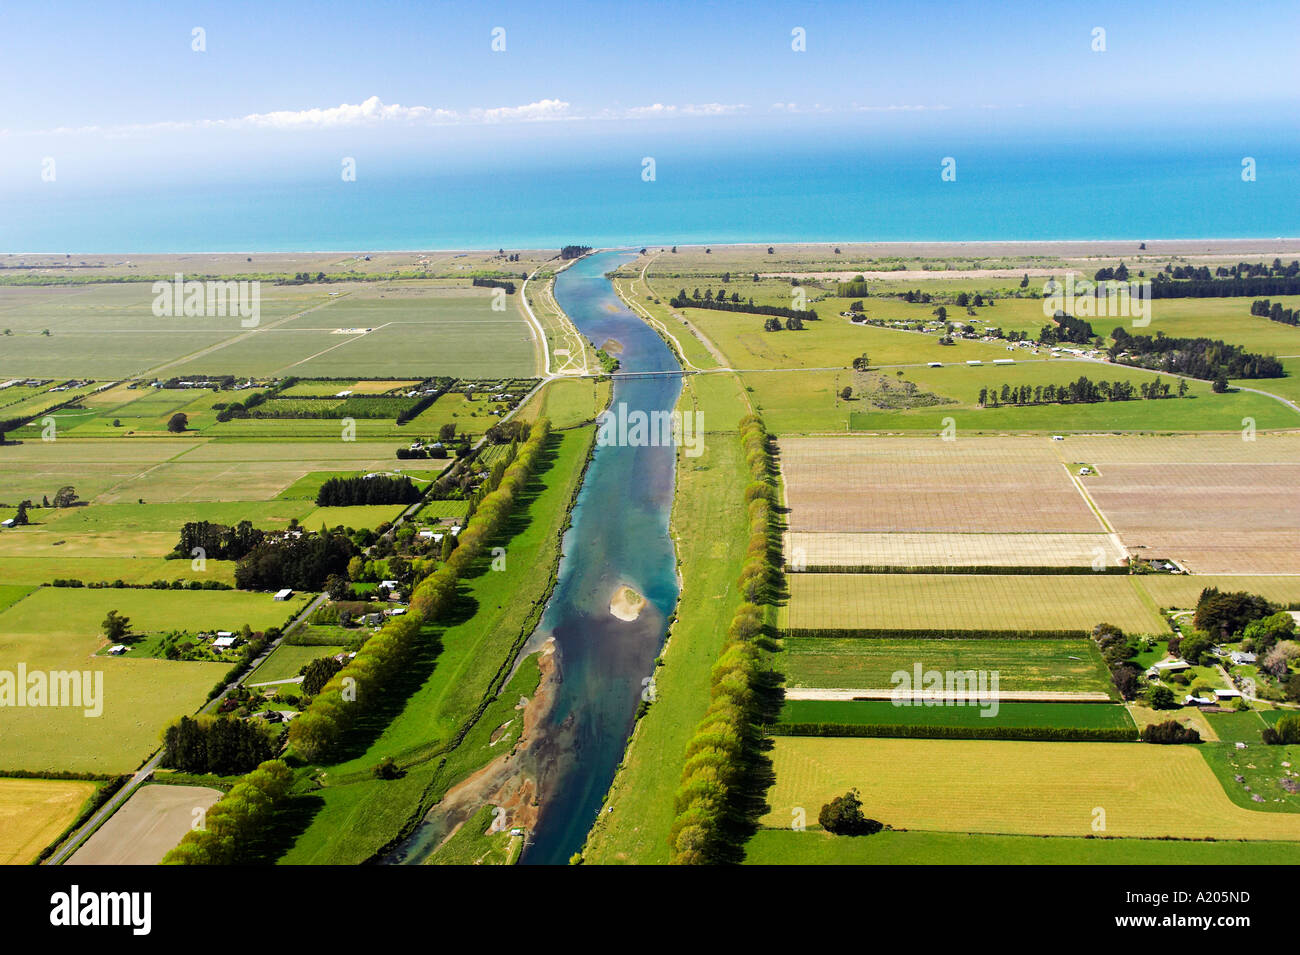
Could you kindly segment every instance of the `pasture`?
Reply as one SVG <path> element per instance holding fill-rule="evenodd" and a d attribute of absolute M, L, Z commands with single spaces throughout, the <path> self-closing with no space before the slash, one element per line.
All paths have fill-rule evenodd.
<path fill-rule="evenodd" d="M 1098 622 L 1107 621 L 1132 634 L 1156 634 L 1167 632 L 1167 626 L 1131 576 L 1097 575 L 855 574 L 796 574 L 788 576 L 789 601 L 779 614 L 779 626 L 797 633 L 828 631 L 1030 631 L 1091 630 Z"/>
<path fill-rule="evenodd" d="M 998 672 L 999 692 L 1029 691 L 1034 693 L 1089 694 L 1105 699 L 1112 691 L 1108 673 L 1092 642 L 1086 640 L 980 639 L 973 640 L 947 639 L 786 637 L 780 662 L 788 687 L 890 691 L 897 685 L 892 676 L 902 670 L 911 681 L 916 663 L 925 670 Z M 945 707 L 897 707 L 899 711 L 914 710 L 916 714 L 955 708 Z M 855 701 L 825 705 L 858 706 Z M 980 724 L 993 725 L 995 721 L 986 717 Z M 894 708 L 889 700 L 882 706 Z M 910 721 L 895 719 L 880 722 Z"/>
<path fill-rule="evenodd" d="M 0 778 L 0 865 L 23 865 L 34 861 L 43 849 L 66 829 L 76 818 L 82 806 L 101 784 L 88 781 L 15 778 Z"/>
<path fill-rule="evenodd" d="M 1107 836 L 1285 840 L 1300 840 L 1300 815 L 1254 812 L 1234 804 L 1194 746 L 1153 746 L 1129 744 L 816 738 L 775 738 L 772 754 L 777 781 L 767 797 L 771 810 L 761 823 L 775 827 L 788 825 L 794 807 L 805 807 L 811 822 L 824 802 L 857 786 L 866 815 L 896 827 L 957 832 L 1082 836 L 1094 834 L 1095 809 L 1103 809 Z"/>
<path fill-rule="evenodd" d="M 347 648 L 340 645 L 323 645 L 301 646 L 282 644 L 248 677 L 248 684 L 254 685 L 296 678 L 303 667 L 317 659 L 336 655 Z"/>
<path fill-rule="evenodd" d="M 105 642 L 99 625 L 111 608 L 130 618 L 134 633 L 148 633 L 174 629 L 239 629 L 246 622 L 256 630 L 284 623 L 308 598 L 300 594 L 287 602 L 274 602 L 270 595 L 227 591 L 79 590 L 40 588 L 0 614 L 0 669 L 13 672 L 21 662 L 29 672 L 54 670 L 103 673 L 102 715 L 87 716 L 81 707 L 10 708 L 5 713 L 5 733 L 0 736 L 0 766 L 27 770 L 60 769 L 92 772 L 122 772 L 132 769 L 157 745 L 159 732 L 169 719 L 194 712 L 204 701 L 208 690 L 229 670 L 229 663 L 195 663 L 148 659 L 123 659 L 95 655 Z"/>
<path fill-rule="evenodd" d="M 424 377 L 438 375 L 485 377 L 530 375 L 537 369 L 538 353 L 531 328 L 511 295 L 503 312 L 492 311 L 492 289 L 466 287 L 452 288 L 416 280 L 352 285 L 321 308 L 300 313 L 281 323 L 263 321 L 258 329 L 177 365 L 176 374 L 208 374 L 297 375 L 301 377 Z"/>

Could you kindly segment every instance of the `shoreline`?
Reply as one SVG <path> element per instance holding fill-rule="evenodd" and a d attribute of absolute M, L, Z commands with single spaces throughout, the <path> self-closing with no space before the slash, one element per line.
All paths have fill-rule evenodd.
<path fill-rule="evenodd" d="M 793 240 L 677 243 L 678 250 L 765 248 L 769 246 L 789 248 L 851 248 L 859 252 L 877 249 L 897 254 L 904 250 L 933 250 L 950 254 L 956 250 L 987 255 L 1037 251 L 1047 248 L 1076 248 L 1080 253 L 1097 254 L 1109 250 L 1175 254 L 1190 252 L 1202 254 L 1225 254 L 1245 245 L 1263 246 L 1265 251 L 1275 251 L 1281 246 L 1293 246 L 1300 253 L 1300 237 L 1280 237 L 1116 238 L 1094 239 L 1059 238 L 1055 239 L 1020 239 L 1010 238 L 967 240 L 847 240 L 843 241 Z M 0 251 L 0 257 L 37 256 L 106 256 L 152 258 L 184 256 L 336 256 L 442 254 L 493 254 L 495 249 L 487 247 L 372 249 L 311 250 L 279 249 L 209 250 L 183 250 L 163 252 L 119 251 Z M 671 241 L 598 246 L 593 252 L 634 250 L 654 246 L 672 246 Z M 510 247 L 511 252 L 558 252 L 558 248 Z M 1147 250 L 1135 249 L 1140 243 L 1147 243 Z M 1208 244 L 1211 248 L 1190 248 Z M 927 257 L 919 252 L 912 253 L 917 257 Z"/>

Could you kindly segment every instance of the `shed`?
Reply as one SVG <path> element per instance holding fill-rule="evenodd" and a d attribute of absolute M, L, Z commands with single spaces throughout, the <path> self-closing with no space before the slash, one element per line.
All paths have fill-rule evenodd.
<path fill-rule="evenodd" d="M 274 600 L 279 601 L 284 601 L 289 599 L 293 594 L 293 590 L 289 588 L 285 588 L 278 591 L 274 596 Z"/>

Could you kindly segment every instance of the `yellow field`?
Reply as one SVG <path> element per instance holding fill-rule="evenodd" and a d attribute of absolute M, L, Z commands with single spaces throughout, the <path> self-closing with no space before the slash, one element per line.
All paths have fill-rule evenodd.
<path fill-rule="evenodd" d="M 73 822 L 80 807 L 95 790 L 95 783 L 78 781 L 0 778 L 0 865 L 29 864 L 39 852 Z"/>
<path fill-rule="evenodd" d="M 1099 575 L 851 574 L 791 574 L 787 579 L 790 598 L 780 615 L 780 626 L 793 629 L 1011 630 L 1088 630 L 1104 620 L 1132 633 L 1164 633 L 1168 628 L 1129 576 Z"/>
<path fill-rule="evenodd" d="M 825 802 L 855 786 L 860 790 L 865 815 L 897 828 L 967 832 L 1080 836 L 1092 834 L 1096 809 L 1105 810 L 1105 829 L 1096 833 L 1111 836 L 1300 840 L 1300 815 L 1254 812 L 1237 806 L 1229 799 L 1206 762 L 1192 746 L 1154 746 L 1134 744 L 817 738 L 777 738 L 772 755 L 777 780 L 767 799 L 772 809 L 761 823 L 775 827 L 788 827 L 795 808 L 803 808 L 811 825 Z"/>

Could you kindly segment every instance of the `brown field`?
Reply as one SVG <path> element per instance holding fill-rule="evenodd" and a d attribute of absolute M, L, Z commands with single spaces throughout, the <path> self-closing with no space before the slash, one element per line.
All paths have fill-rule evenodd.
<path fill-rule="evenodd" d="M 4 778 L 0 780 L 0 865 L 21 865 L 33 861 L 44 847 L 57 837 L 73 822 L 81 806 L 95 790 L 96 783 L 80 781 Z"/>
<path fill-rule="evenodd" d="M 1085 533 L 1104 530 L 1072 483 L 1064 462 L 1050 441 L 1041 437 L 942 440 L 938 438 L 820 437 L 783 439 L 779 445 L 792 531 L 879 532 L 1030 532 Z"/>
<path fill-rule="evenodd" d="M 205 787 L 155 784 L 141 787 L 68 860 L 67 865 L 157 865 L 191 828 L 195 809 L 208 809 L 222 797 L 221 791 Z"/>
<path fill-rule="evenodd" d="M 788 563 L 798 568 L 800 560 L 806 567 L 946 567 L 1094 567 L 1099 560 L 1108 566 L 1118 566 L 1125 555 L 1114 536 L 1100 533 L 1071 534 L 837 533 L 788 532 L 785 536 L 784 552 Z"/>
<path fill-rule="evenodd" d="M 1238 437 L 1177 437 L 1133 439 L 1093 438 L 1071 444 L 1071 454 L 1097 467 L 1099 473 L 1080 479 L 1126 546 L 1141 556 L 1173 558 L 1195 574 L 1290 574 L 1300 567 L 1300 509 L 1295 492 L 1300 485 L 1300 435 L 1257 435 L 1253 442 Z"/>

